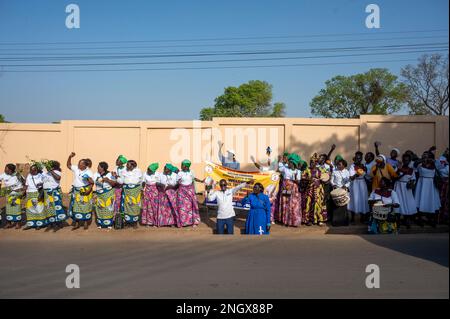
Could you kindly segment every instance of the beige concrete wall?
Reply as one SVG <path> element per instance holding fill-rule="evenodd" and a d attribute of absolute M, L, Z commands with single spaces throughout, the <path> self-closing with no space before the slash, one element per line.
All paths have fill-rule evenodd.
<path fill-rule="evenodd" d="M 211 160 L 217 162 L 218 144 L 219 140 L 225 143 L 224 150 L 234 148 L 243 169 L 254 170 L 249 157 L 253 155 L 258 159 L 264 159 L 266 146 L 270 145 L 277 155 L 285 150 L 297 152 L 306 160 L 315 152 L 322 153 L 327 152 L 333 143 L 337 145 L 334 155 L 341 154 L 349 161 L 356 150 L 373 151 L 373 141 L 382 141 L 381 151 L 388 154 L 391 147 L 398 147 L 402 152 L 409 148 L 419 153 L 433 145 L 437 146 L 439 154 L 448 146 L 448 117 L 428 116 L 361 116 L 359 119 L 275 118 L 216 118 L 211 121 L 64 121 L 59 124 L 18 124 L 14 123 L 0 124 L 0 166 L 2 170 L 6 163 L 24 163 L 32 159 L 56 159 L 65 167 L 68 154 L 73 150 L 77 155 L 74 159 L 74 164 L 81 158 L 91 158 L 95 169 L 99 161 L 107 161 L 112 168 L 119 153 L 137 161 L 141 169 L 145 170 L 150 162 L 159 162 L 162 167 L 167 161 L 179 165 L 184 158 L 189 158 L 193 163 L 192 167 L 198 177 L 203 178 L 203 160 Z M 64 168 L 62 182 L 63 189 L 67 192 L 71 183 L 71 173 Z"/>

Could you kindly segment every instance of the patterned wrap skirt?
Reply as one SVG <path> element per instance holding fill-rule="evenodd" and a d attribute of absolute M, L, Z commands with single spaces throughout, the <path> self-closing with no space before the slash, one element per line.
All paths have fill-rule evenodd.
<path fill-rule="evenodd" d="M 130 223 L 134 223 L 139 222 L 140 218 L 141 210 L 141 202 L 142 186 L 139 184 L 123 184 L 123 192 L 122 196 L 123 200 L 123 208 L 124 218 L 125 222 Z"/>
<path fill-rule="evenodd" d="M 33 228 L 46 226 L 48 222 L 45 210 L 44 200 L 39 198 L 39 191 L 33 192 L 26 192 L 25 206 L 26 210 L 27 227 L 33 227 Z"/>
<path fill-rule="evenodd" d="M 93 207 L 93 192 L 91 192 L 87 195 L 80 194 L 88 189 L 85 187 L 72 187 L 71 196 L 71 200 L 69 208 L 69 214 L 74 221 L 88 221 L 92 219 Z"/>
<path fill-rule="evenodd" d="M 177 214 L 177 226 L 180 227 L 192 225 L 197 225 L 200 223 L 200 219 L 198 203 L 196 195 L 194 185 L 180 185 L 177 190 L 176 194 L 177 198 L 176 200 Z"/>
<path fill-rule="evenodd" d="M 115 187 L 114 190 L 114 194 L 115 198 L 114 203 L 114 211 L 115 215 L 119 213 L 120 215 L 123 211 L 123 205 L 122 194 L 123 192 L 122 187 Z"/>
<path fill-rule="evenodd" d="M 305 209 L 310 219 L 314 221 L 314 223 L 323 222 L 327 222 L 327 208 L 325 198 L 325 193 L 324 188 L 322 184 L 319 180 L 314 180 L 310 184 L 307 190 L 306 200 L 306 204 Z"/>
<path fill-rule="evenodd" d="M 5 189 L 6 195 L 6 220 L 9 222 L 20 222 L 22 219 L 21 213 L 22 213 L 21 205 L 22 203 L 22 197 L 24 193 L 23 191 L 13 191 L 9 188 Z"/>
<path fill-rule="evenodd" d="M 158 213 L 159 201 L 159 193 L 156 184 L 151 185 L 146 185 L 144 189 L 143 205 L 142 214 L 142 224 L 147 225 L 156 225 L 156 218 Z"/>
<path fill-rule="evenodd" d="M 159 190 L 158 201 L 158 213 L 155 220 L 156 224 L 159 228 L 161 226 L 166 226 L 177 225 L 177 202 L 176 204 L 177 198 L 177 193 L 174 189 L 170 189 L 165 191 Z"/>
<path fill-rule="evenodd" d="M 96 191 L 95 207 L 96 217 L 96 222 L 98 226 L 103 227 L 110 227 L 113 225 L 114 217 L 115 190 L 113 188 L 109 189 L 105 189 Z"/>
<path fill-rule="evenodd" d="M 64 210 L 62 202 L 62 192 L 59 187 L 54 189 L 44 189 L 44 200 L 45 212 L 48 223 L 59 222 L 65 221 L 68 217 Z"/>
<path fill-rule="evenodd" d="M 302 216 L 301 209 L 301 195 L 298 188 L 297 184 L 293 181 L 289 180 L 283 180 L 283 187 L 281 192 L 280 203 L 277 220 L 285 225 L 297 227 L 301 225 Z M 290 196 L 283 195 L 283 190 L 290 191 Z"/>

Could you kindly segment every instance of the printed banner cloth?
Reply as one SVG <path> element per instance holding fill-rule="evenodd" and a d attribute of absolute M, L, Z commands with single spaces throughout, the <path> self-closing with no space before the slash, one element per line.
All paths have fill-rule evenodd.
<path fill-rule="evenodd" d="M 255 183 L 260 182 L 264 187 L 264 193 L 272 199 L 276 197 L 278 190 L 280 177 L 279 173 L 274 171 L 259 172 L 248 172 L 233 170 L 211 162 L 206 161 L 205 169 L 206 181 L 208 184 L 215 183 L 215 190 L 220 190 L 219 183 L 221 179 L 227 180 L 229 190 L 230 189 L 242 183 L 253 179 Z M 253 185 L 248 185 L 237 192 L 233 198 L 233 206 L 242 209 L 249 209 L 248 205 L 242 206 L 241 201 L 247 194 L 247 192 L 252 192 Z M 206 205 L 211 206 L 217 206 L 216 201 L 208 201 L 206 198 Z"/>

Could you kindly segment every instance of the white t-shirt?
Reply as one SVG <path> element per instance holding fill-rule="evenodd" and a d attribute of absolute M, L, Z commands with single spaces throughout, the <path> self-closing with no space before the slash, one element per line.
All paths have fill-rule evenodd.
<path fill-rule="evenodd" d="M 120 177 L 118 179 L 119 184 L 134 185 L 142 183 L 143 178 L 143 174 L 139 168 L 134 168 L 132 171 L 124 170 L 121 173 Z"/>
<path fill-rule="evenodd" d="M 84 187 L 89 185 L 87 178 L 93 178 L 93 174 L 91 170 L 87 168 L 85 170 L 81 171 L 76 165 L 72 165 L 71 168 L 72 172 L 74 173 L 74 177 L 72 185 L 75 187 L 79 188 L 80 187 Z"/>
<path fill-rule="evenodd" d="M 125 172 L 126 170 L 126 166 L 124 166 L 120 168 L 118 167 L 116 167 L 115 171 L 117 174 L 119 178 L 124 170 Z"/>
<path fill-rule="evenodd" d="M 43 174 L 39 173 L 35 175 L 29 174 L 28 175 L 26 179 L 26 183 L 27 189 L 26 191 L 27 193 L 36 192 L 38 191 L 38 186 L 43 184 Z"/>
<path fill-rule="evenodd" d="M 98 191 L 104 190 L 108 190 L 112 189 L 112 185 L 110 183 L 106 182 L 104 182 L 101 176 L 97 171 L 94 175 L 93 179 L 95 183 L 97 192 Z M 111 180 L 115 180 L 116 179 L 112 176 L 111 172 L 109 172 L 103 177 L 105 177 Z"/>
<path fill-rule="evenodd" d="M 43 174 L 43 185 L 44 189 L 54 189 L 59 187 L 60 183 L 60 181 L 55 179 L 50 172 L 47 172 Z M 56 175 L 61 176 L 61 172 L 57 170 L 53 170 L 53 171 Z"/>
<path fill-rule="evenodd" d="M 179 173 L 177 175 L 177 182 L 178 182 L 182 185 L 186 186 L 191 185 L 194 181 L 195 176 L 193 171 L 183 172 L 185 171 L 179 171 Z"/>
<path fill-rule="evenodd" d="M 233 206 L 233 196 L 236 192 L 245 187 L 246 183 L 243 183 L 231 189 L 227 189 L 226 191 L 211 191 L 208 195 L 208 201 L 212 201 L 216 200 L 218 205 L 218 210 L 217 219 L 225 219 L 230 218 L 235 216 L 235 212 Z"/>
<path fill-rule="evenodd" d="M 0 174 L 0 182 L 4 181 L 5 187 L 11 187 L 12 190 L 17 190 L 22 188 L 22 185 L 16 175 L 9 175 L 5 173 L 1 173 L 3 174 Z"/>
<path fill-rule="evenodd" d="M 344 170 L 334 170 L 332 174 L 331 180 L 331 184 L 339 188 L 345 187 L 349 188 L 350 184 L 350 174 L 348 170 L 346 169 L 342 169 Z"/>
<path fill-rule="evenodd" d="M 261 165 L 259 170 L 262 172 L 274 171 L 282 165 L 284 164 L 278 162 L 276 158 L 269 157 L 265 157 L 267 158 L 263 162 L 262 161 L 263 165 Z M 270 162 L 270 165 L 267 164 Z"/>
<path fill-rule="evenodd" d="M 173 186 L 177 185 L 177 175 L 176 173 L 172 173 L 169 175 L 161 174 L 160 177 L 159 183 L 160 183 L 166 186 L 168 185 Z"/>
<path fill-rule="evenodd" d="M 146 173 L 144 176 L 144 182 L 148 185 L 154 185 L 160 181 L 160 177 L 161 173 L 157 172 L 153 173 L 155 174 L 149 175 Z"/>
<path fill-rule="evenodd" d="M 282 174 L 284 179 L 289 180 L 295 180 L 300 181 L 301 179 L 301 171 L 297 169 L 293 169 L 293 170 L 284 166 L 280 166 L 279 170 Z"/>
<path fill-rule="evenodd" d="M 369 197 L 369 200 L 373 200 L 382 201 L 383 204 L 400 204 L 400 202 L 398 196 L 396 192 L 392 190 L 391 193 L 391 197 L 383 197 L 375 192 L 375 191 L 372 192 Z"/>

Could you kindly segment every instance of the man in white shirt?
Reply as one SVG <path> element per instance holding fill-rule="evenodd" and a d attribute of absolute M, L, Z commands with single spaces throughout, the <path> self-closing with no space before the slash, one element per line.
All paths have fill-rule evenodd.
<path fill-rule="evenodd" d="M 207 197 L 209 201 L 217 201 L 218 208 L 216 229 L 218 234 L 224 234 L 224 230 L 225 224 L 227 229 L 227 234 L 234 235 L 234 222 L 235 212 L 233 206 L 233 197 L 235 193 L 247 185 L 251 184 L 253 181 L 249 181 L 242 183 L 235 187 L 231 189 L 227 189 L 227 180 L 223 179 L 219 181 L 220 191 L 215 191 L 207 192 Z"/>

